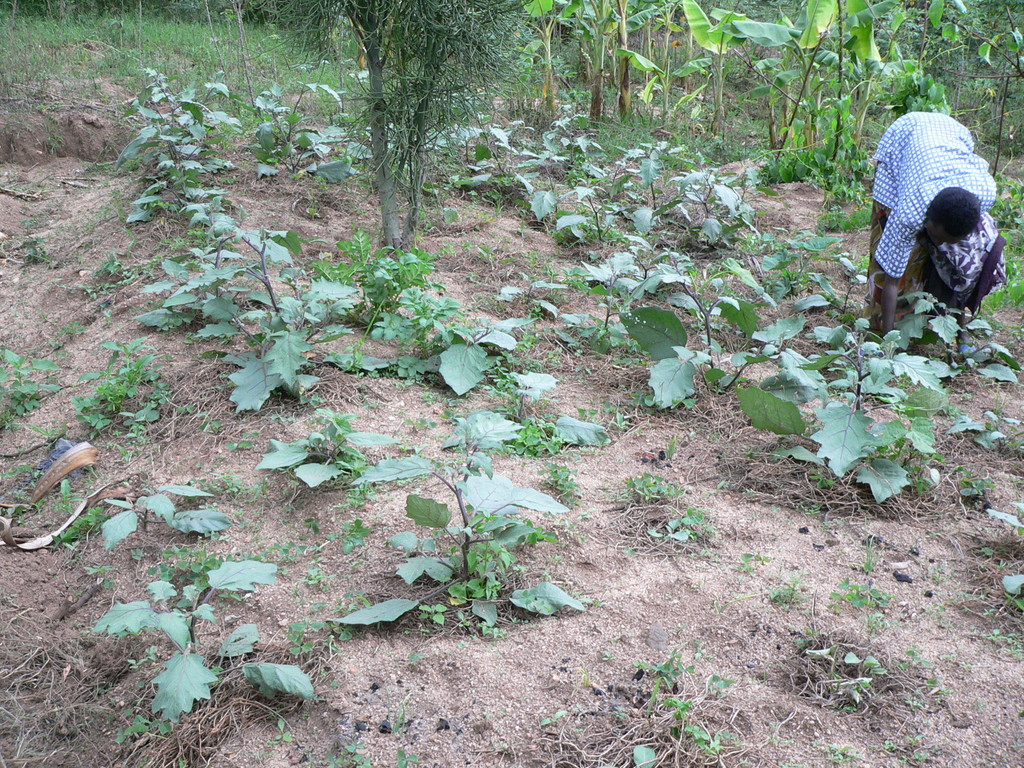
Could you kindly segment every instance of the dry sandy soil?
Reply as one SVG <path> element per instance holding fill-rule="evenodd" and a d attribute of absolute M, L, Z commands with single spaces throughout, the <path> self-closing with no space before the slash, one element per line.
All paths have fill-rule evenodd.
<path fill-rule="evenodd" d="M 197 355 L 203 348 L 180 333 L 159 334 L 134 320 L 152 301 L 139 289 L 158 278 L 156 264 L 188 246 L 181 222 L 162 219 L 127 230 L 123 216 L 140 183 L 102 164 L 124 139 L 110 115 L 78 112 L 58 118 L 68 140 L 54 148 L 0 129 L 0 300 L 4 309 L 0 346 L 58 363 L 61 390 L 0 434 L 3 492 L 14 490 L 59 432 L 72 440 L 87 438 L 71 402 L 94 386 L 79 377 L 107 364 L 101 341 L 143 338 L 162 354 L 172 401 L 145 437 L 95 436 L 101 459 L 93 472 L 72 482 L 75 495 L 117 480 L 137 488 L 190 483 L 209 489 L 235 525 L 223 535 L 202 541 L 152 525 L 109 553 L 97 535 L 31 554 L 0 547 L 4 588 L 0 598 L 0 766 L 219 766 L 395 766 L 415 756 L 423 766 L 632 768 L 635 747 L 656 747 L 659 765 L 1024 767 L 1022 618 L 1005 607 L 998 584 L 1003 573 L 1021 573 L 1024 549 L 1009 531 L 956 493 L 959 466 L 992 481 L 987 500 L 1001 510 L 1022 497 L 1020 453 L 990 452 L 938 429 L 948 471 L 935 494 L 878 506 L 850 483 L 823 488 L 805 473 L 766 458 L 775 443 L 749 426 L 730 396 L 670 412 L 652 412 L 634 404 L 646 384 L 646 364 L 542 339 L 535 349 L 561 384 L 539 408 L 552 416 L 590 409 L 609 425 L 610 444 L 538 460 L 498 455 L 494 467 L 521 485 L 542 488 L 547 460 L 575 470 L 580 500 L 563 519 L 536 518 L 559 537 L 522 556 L 522 583 L 548 578 L 585 601 L 588 609 L 543 619 L 508 613 L 494 638 L 469 629 L 431 627 L 415 619 L 339 637 L 317 624 L 345 611 L 359 594 L 377 600 L 413 593 L 393 572 L 401 558 L 384 542 L 406 528 L 404 495 L 438 491 L 428 483 L 379 488 L 360 509 L 348 507 L 344 488 L 303 490 L 282 475 L 254 469 L 272 439 L 295 440 L 308 434 L 313 408 L 277 398 L 257 414 L 235 414 L 225 376 L 231 366 Z M 114 641 L 90 630 L 115 601 L 141 600 L 159 564 L 206 553 L 226 557 L 261 556 L 280 565 L 280 580 L 242 601 L 222 600 L 207 648 L 246 621 L 261 626 L 263 659 L 300 660 L 314 677 L 317 699 L 305 702 L 263 700 L 231 679 L 168 736 L 152 733 L 115 743 L 115 734 L 149 711 L 155 662 L 169 650 L 154 634 Z M 462 209 L 458 223 L 428 229 L 423 246 L 439 253 L 437 278 L 474 313 L 494 312 L 496 291 L 543 261 L 562 271 L 573 264 L 549 236 L 488 208 L 450 200 Z M 506 405 L 484 388 L 460 400 L 439 386 L 324 370 L 315 394 L 323 407 L 355 415 L 358 430 L 390 434 L 432 456 L 451 432 L 451 416 Z M 324 240 L 306 247 L 305 262 L 360 229 L 374 231 L 374 213 L 360 182 L 320 189 L 285 179 L 260 182 L 245 168 L 228 176 L 229 194 L 257 222 Z M 788 185 L 758 204 L 764 225 L 790 234 L 816 227 L 822 194 L 802 185 Z M 689 508 L 703 510 L 716 532 L 708 541 L 680 549 L 651 545 L 645 515 L 677 516 Z M 979 379 L 956 384 L 953 403 L 976 419 L 988 410 L 1024 420 L 1018 387 Z M 858 705 L 835 694 L 850 675 L 802 652 L 832 647 L 877 659 L 889 673 L 873 679 Z M 626 481 L 649 471 L 686 489 L 668 511 L 626 505 Z M 857 607 L 835 596 L 844 581 L 873 586 L 892 597 L 885 607 Z M 692 706 L 684 721 L 649 702 L 660 665 L 663 683 Z M 364 545 L 345 553 L 343 526 L 358 517 L 371 530 Z M 47 530 L 63 514 L 51 502 L 23 526 Z M 59 608 L 99 581 L 98 594 L 70 615 L 58 620 Z M 305 622 L 308 647 L 295 657 L 292 626 Z M 694 726 L 736 736 L 700 745 Z M 858 255 L 867 238 L 861 231 L 844 243 Z M 114 277 L 98 269 L 113 258 L 125 268 Z M 1020 327 L 1020 311 L 999 317 L 1011 331 Z M 644 462 L 673 444 L 672 461 Z M 315 194 L 319 219 L 303 216 Z M 1000 340 L 1019 351 L 1019 340 L 1007 331 Z"/>

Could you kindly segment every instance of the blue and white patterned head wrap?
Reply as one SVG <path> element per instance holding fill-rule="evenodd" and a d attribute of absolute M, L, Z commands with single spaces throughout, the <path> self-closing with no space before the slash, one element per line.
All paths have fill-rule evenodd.
<path fill-rule="evenodd" d="M 974 142 L 969 130 L 951 117 L 936 113 L 913 112 L 900 117 L 884 133 L 874 157 L 877 163 L 873 192 L 874 200 L 892 210 L 874 256 L 879 265 L 891 277 L 902 277 L 916 241 L 917 234 L 925 225 L 927 208 L 938 193 L 948 187 L 960 187 L 978 196 L 982 213 L 990 209 L 996 198 L 996 184 L 988 170 L 988 163 L 974 152 Z"/>

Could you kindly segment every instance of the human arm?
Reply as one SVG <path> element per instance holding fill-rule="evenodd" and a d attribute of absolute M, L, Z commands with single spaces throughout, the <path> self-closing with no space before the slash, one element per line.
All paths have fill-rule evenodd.
<path fill-rule="evenodd" d="M 900 282 L 900 278 L 891 276 L 887 274 L 882 288 L 881 297 L 881 308 L 882 312 L 881 325 L 881 332 L 883 336 L 893 330 L 895 318 L 895 312 Z"/>

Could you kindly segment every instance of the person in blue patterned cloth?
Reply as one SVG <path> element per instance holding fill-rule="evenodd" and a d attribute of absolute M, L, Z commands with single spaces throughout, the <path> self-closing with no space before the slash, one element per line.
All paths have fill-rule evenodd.
<path fill-rule="evenodd" d="M 866 316 L 875 332 L 888 333 L 899 318 L 913 310 L 910 304 L 900 297 L 926 290 L 948 307 L 959 311 L 961 351 L 970 351 L 963 341 L 967 310 L 976 313 L 984 296 L 1007 281 L 1003 253 L 1006 240 L 999 235 L 989 211 L 996 198 L 996 186 L 985 160 L 974 153 L 974 141 L 969 130 L 952 118 L 942 114 L 914 112 L 900 117 L 885 131 L 875 155 L 876 169 L 873 191 L 874 205 L 871 229 Z"/>

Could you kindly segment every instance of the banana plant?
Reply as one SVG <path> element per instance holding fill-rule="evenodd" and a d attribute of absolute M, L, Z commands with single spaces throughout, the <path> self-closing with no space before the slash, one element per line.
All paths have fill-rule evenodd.
<path fill-rule="evenodd" d="M 604 83 L 607 65 L 608 40 L 611 35 L 617 34 L 618 24 L 613 6 L 612 0 L 571 0 L 566 10 L 567 15 L 571 14 L 577 20 L 580 37 L 581 56 L 586 68 L 587 76 L 590 82 L 591 96 L 589 115 L 592 120 L 601 120 L 604 112 Z"/>
<path fill-rule="evenodd" d="M 752 66 L 765 79 L 766 85 L 754 92 L 767 97 L 769 110 L 769 141 L 772 148 L 783 148 L 796 140 L 800 114 L 819 103 L 822 90 L 832 81 L 838 89 L 837 104 L 853 105 L 855 132 L 859 137 L 870 96 L 873 74 L 883 72 L 877 65 L 882 59 L 873 35 L 875 19 L 883 18 L 898 4 L 898 0 L 885 0 L 872 4 L 867 0 L 847 0 L 845 17 L 840 15 L 837 0 L 808 0 L 795 25 L 784 18 L 775 24 L 746 19 L 732 20 L 727 31 L 738 39 L 750 41 L 758 46 L 782 50 L 783 56 L 774 58 L 763 58 Z M 839 36 L 843 43 L 838 52 L 823 49 L 837 21 L 844 30 Z M 819 137 L 817 120 L 803 120 L 805 142 L 813 145 Z M 849 73 L 857 80 L 850 99 L 844 99 L 842 92 Z M 852 61 L 844 65 L 843 55 L 848 50 Z M 776 117 L 779 103 L 782 111 L 781 120 Z"/>
<path fill-rule="evenodd" d="M 552 114 L 557 110 L 557 80 L 555 76 L 552 51 L 552 41 L 557 25 L 572 11 L 563 0 L 528 0 L 524 7 L 530 16 L 534 27 L 539 34 L 543 60 L 544 82 L 542 95 L 546 111 Z"/>
<path fill-rule="evenodd" d="M 724 56 L 730 49 L 745 42 L 743 38 L 732 32 L 733 24 L 748 18 L 743 14 L 716 8 L 710 14 L 718 23 L 712 24 L 711 20 L 696 0 L 683 0 L 683 9 L 694 40 L 703 48 L 712 54 L 713 88 L 713 108 L 712 131 L 716 136 L 721 130 L 723 114 L 724 76 Z"/>

